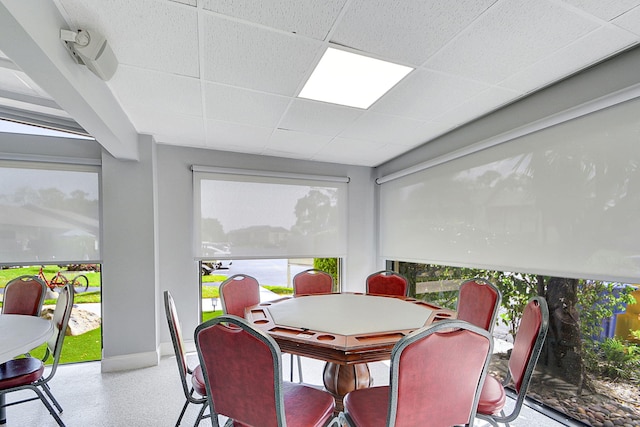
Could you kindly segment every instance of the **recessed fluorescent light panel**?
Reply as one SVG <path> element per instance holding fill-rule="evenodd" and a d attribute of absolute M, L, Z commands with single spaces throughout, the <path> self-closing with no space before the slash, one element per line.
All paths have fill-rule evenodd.
<path fill-rule="evenodd" d="M 414 69 L 412 68 L 332 48 L 328 48 L 300 93 L 298 97 L 365 109 L 368 108 L 404 77 Z"/>

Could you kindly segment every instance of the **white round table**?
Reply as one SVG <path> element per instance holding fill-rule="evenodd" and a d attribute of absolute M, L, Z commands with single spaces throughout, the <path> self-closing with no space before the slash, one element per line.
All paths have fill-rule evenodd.
<path fill-rule="evenodd" d="M 21 354 L 26 353 L 47 341 L 53 333 L 53 323 L 49 320 L 33 316 L 6 314 L 0 315 L 0 363 L 3 363 Z"/>

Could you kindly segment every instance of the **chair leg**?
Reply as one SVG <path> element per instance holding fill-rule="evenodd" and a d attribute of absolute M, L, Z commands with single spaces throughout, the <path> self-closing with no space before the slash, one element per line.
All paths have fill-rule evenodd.
<path fill-rule="evenodd" d="M 179 416 L 175 425 L 175 427 L 177 427 L 179 426 L 189 404 L 189 400 L 186 400 L 183 406 Z"/>
<path fill-rule="evenodd" d="M 28 387 L 35 391 L 39 398 L 60 427 L 66 427 L 64 423 L 41 391 L 40 391 L 38 387 L 34 385 Z M 50 396 L 50 392 L 46 392 L 49 394 Z"/>
<path fill-rule="evenodd" d="M 197 418 L 195 422 L 194 427 L 198 427 L 200 423 L 201 420 L 205 418 L 204 413 L 204 412 L 208 406 L 208 405 L 206 402 L 201 405 L 202 406 L 200 410 Z"/>
<path fill-rule="evenodd" d="M 63 410 L 61 406 L 55 398 L 50 390 L 50 389 L 47 383 L 43 383 L 41 384 L 40 384 L 42 388 L 55 406 L 61 414 Z"/>

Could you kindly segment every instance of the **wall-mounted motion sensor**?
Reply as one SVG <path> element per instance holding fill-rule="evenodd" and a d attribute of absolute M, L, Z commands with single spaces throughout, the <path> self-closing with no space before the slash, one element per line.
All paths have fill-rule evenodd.
<path fill-rule="evenodd" d="M 72 56 L 77 62 L 85 65 L 95 74 L 103 80 L 108 81 L 114 74 L 117 68 L 118 64 L 116 57 L 105 38 L 97 32 L 84 29 L 74 31 L 62 29 L 60 35 L 61 40 L 63 40 Z"/>

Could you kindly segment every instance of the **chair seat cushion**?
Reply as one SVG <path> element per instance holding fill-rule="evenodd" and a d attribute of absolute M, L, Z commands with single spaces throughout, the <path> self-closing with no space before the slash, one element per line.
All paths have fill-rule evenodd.
<path fill-rule="evenodd" d="M 323 426 L 333 417 L 333 413 L 335 406 L 335 402 L 333 396 L 325 391 L 301 384 L 297 383 L 283 382 L 283 394 L 285 410 L 286 425 L 292 427 L 296 426 L 307 427 Z"/>
<path fill-rule="evenodd" d="M 205 381 L 202 370 L 199 364 L 193 371 L 191 378 L 192 385 L 195 392 L 202 396 L 206 396 L 206 388 Z"/>
<path fill-rule="evenodd" d="M 379 426 L 384 427 L 386 423 L 389 404 L 389 386 L 374 387 L 356 390 L 348 393 L 343 400 L 345 412 L 351 419 L 355 425 L 360 426 L 375 427 Z"/>
<path fill-rule="evenodd" d="M 477 412 L 486 415 L 492 415 L 497 414 L 504 408 L 506 401 L 506 395 L 505 390 L 501 383 L 494 377 L 490 375 L 487 375 L 482 389 L 478 404 Z"/>
<path fill-rule="evenodd" d="M 31 357 L 26 357 L 26 358 L 10 360 L 0 365 L 0 390 L 3 390 L 18 386 L 30 384 L 36 381 L 42 377 L 44 370 L 44 365 L 41 360 Z"/>

